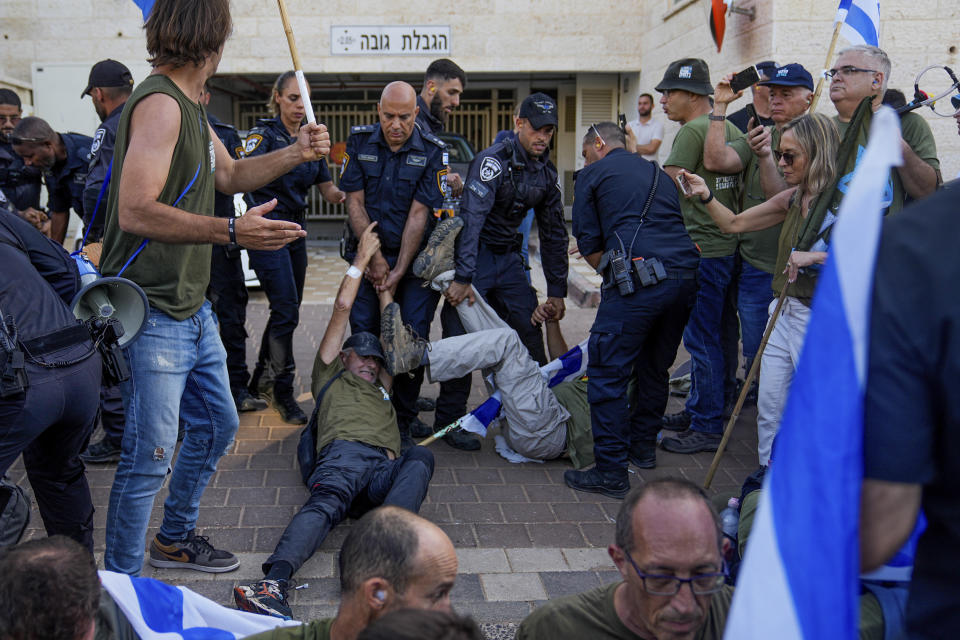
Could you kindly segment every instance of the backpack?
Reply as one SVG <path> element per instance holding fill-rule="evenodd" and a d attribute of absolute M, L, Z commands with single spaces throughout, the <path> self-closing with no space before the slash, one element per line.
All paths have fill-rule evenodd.
<path fill-rule="evenodd" d="M 20 486 L 11 482 L 5 477 L 0 477 L 0 548 L 12 546 L 20 541 L 30 521 L 30 500 L 26 493 Z"/>
<path fill-rule="evenodd" d="M 297 458 L 303 483 L 309 487 L 308 483 L 317 461 L 317 440 L 316 436 L 317 426 L 317 416 L 321 403 L 326 392 L 333 382 L 337 380 L 346 370 L 340 370 L 326 382 L 319 392 L 316 401 L 315 406 L 307 425 L 301 431 L 297 448 Z"/>

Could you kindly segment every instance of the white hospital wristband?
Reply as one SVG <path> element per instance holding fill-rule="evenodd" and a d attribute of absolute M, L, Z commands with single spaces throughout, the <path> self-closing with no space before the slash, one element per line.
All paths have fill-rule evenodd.
<path fill-rule="evenodd" d="M 359 279 L 362 275 L 362 271 L 354 265 L 351 265 L 346 272 L 346 276 L 355 279 Z"/>

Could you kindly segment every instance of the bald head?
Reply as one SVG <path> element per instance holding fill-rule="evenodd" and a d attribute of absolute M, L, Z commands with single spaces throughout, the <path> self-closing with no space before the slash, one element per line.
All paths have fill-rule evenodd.
<path fill-rule="evenodd" d="M 416 117 L 419 111 L 416 102 L 416 92 L 410 84 L 400 81 L 389 83 L 383 90 L 377 109 L 383 136 L 392 150 L 397 151 L 412 135 Z"/>

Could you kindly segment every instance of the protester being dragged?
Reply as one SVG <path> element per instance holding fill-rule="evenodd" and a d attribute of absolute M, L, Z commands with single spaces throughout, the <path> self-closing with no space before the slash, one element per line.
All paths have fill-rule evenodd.
<path fill-rule="evenodd" d="M 794 119 L 782 128 L 779 147 L 775 152 L 785 181 L 791 187 L 759 205 L 735 214 L 717 200 L 702 178 L 686 171 L 680 172 L 690 184 L 689 198 L 699 198 L 719 228 L 726 233 L 740 233 L 758 230 L 782 223 L 773 282 L 774 293 L 780 295 L 787 286 L 787 296 L 780 315 L 770 320 L 775 323 L 761 361 L 758 407 L 759 459 L 762 466 L 769 462 L 771 442 L 777 431 L 789 388 L 800 354 L 820 265 L 824 262 L 835 213 L 827 207 L 817 206 L 822 196 L 831 197 L 836 175 L 836 160 L 839 150 L 839 133 L 831 119 L 818 113 Z"/>

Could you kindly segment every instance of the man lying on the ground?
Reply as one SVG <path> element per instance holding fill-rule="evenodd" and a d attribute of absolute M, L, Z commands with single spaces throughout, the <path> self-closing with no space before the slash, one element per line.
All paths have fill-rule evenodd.
<path fill-rule="evenodd" d="M 389 612 L 404 609 L 437 610 L 452 613 L 449 596 L 456 578 L 458 563 L 454 547 L 448 537 L 439 527 L 412 513 L 396 507 L 381 507 L 370 512 L 353 525 L 341 548 L 339 559 L 341 602 L 335 618 L 313 621 L 298 627 L 286 627 L 253 636 L 248 640 L 354 640 L 367 625 Z"/>
<path fill-rule="evenodd" d="M 617 516 L 616 541 L 607 550 L 624 580 L 577 595 L 553 600 L 539 607 L 522 622 L 517 635 L 518 640 L 626 639 L 633 638 L 720 640 L 734 590 L 725 583 L 726 570 L 723 561 L 724 540 L 715 511 L 702 490 L 685 479 L 658 479 L 644 485 L 626 498 Z"/>
<path fill-rule="evenodd" d="M 377 223 L 371 223 L 361 236 L 357 253 L 340 286 L 331 318 L 321 342 L 314 365 L 312 385 L 316 406 L 308 428 L 316 430 L 316 461 L 307 481 L 310 497 L 286 528 L 273 553 L 263 565 L 264 579 L 247 586 L 236 587 L 234 594 L 237 606 L 246 611 L 289 618 L 292 612 L 285 599 L 290 577 L 311 557 L 327 535 L 348 513 L 352 515 L 380 505 L 396 505 L 417 513 L 427 491 L 434 465 L 432 453 L 427 448 L 414 446 L 401 454 L 397 416 L 390 399 L 392 377 L 382 367 L 384 356 L 378 339 L 370 333 L 360 332 L 343 341 L 352 305 L 357 296 L 362 274 L 379 247 L 379 240 L 374 230 Z"/>

